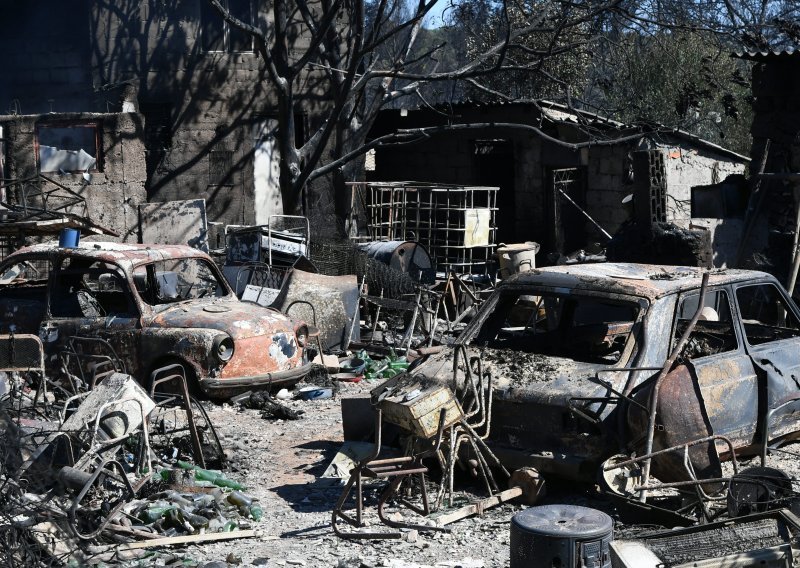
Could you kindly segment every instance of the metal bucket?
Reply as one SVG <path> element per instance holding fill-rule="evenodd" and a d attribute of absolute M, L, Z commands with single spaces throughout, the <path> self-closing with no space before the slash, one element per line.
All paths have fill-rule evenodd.
<path fill-rule="evenodd" d="M 524 242 L 526 243 L 508 244 L 500 244 L 497 250 L 497 254 L 499 261 L 501 278 L 506 278 L 513 274 L 530 271 L 536 268 L 535 257 L 540 249 L 540 245 L 535 242 Z"/>
<path fill-rule="evenodd" d="M 589 508 L 571 505 L 547 505 L 530 508 L 518 513 L 512 518 L 510 540 L 510 568 L 611 568 L 611 563 L 609 547 L 613 536 L 613 520 L 603 512 Z"/>

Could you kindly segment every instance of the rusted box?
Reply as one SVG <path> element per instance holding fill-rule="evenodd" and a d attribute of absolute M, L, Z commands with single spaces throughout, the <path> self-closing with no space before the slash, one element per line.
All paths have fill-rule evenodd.
<path fill-rule="evenodd" d="M 436 385 L 424 386 L 417 382 L 412 382 L 393 391 L 381 401 L 380 406 L 385 421 L 397 425 L 421 438 L 431 438 L 436 435 L 442 408 L 446 411 L 444 425 L 449 426 L 459 421 L 462 417 L 462 411 L 451 390 L 447 387 Z"/>

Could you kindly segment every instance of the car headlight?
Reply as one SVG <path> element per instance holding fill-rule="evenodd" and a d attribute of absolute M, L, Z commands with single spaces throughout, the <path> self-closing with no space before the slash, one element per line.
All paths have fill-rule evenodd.
<path fill-rule="evenodd" d="M 213 347 L 214 355 L 222 362 L 227 362 L 233 356 L 234 350 L 234 341 L 228 336 L 219 336 L 214 340 Z"/>
<path fill-rule="evenodd" d="M 297 330 L 296 334 L 296 338 L 297 342 L 300 347 L 305 347 L 307 343 L 309 334 L 307 326 L 302 326 Z"/>

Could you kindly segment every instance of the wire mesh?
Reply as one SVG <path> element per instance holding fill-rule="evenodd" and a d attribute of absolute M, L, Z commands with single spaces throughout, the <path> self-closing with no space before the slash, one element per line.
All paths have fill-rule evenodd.
<path fill-rule="evenodd" d="M 370 295 L 378 295 L 382 293 L 384 297 L 396 299 L 415 292 L 417 285 L 408 274 L 393 269 L 381 262 L 370 257 L 351 242 L 319 239 L 311 242 L 311 252 L 314 264 L 322 274 L 333 276 L 340 276 L 350 274 L 356 274 L 359 283 L 366 282 Z"/>

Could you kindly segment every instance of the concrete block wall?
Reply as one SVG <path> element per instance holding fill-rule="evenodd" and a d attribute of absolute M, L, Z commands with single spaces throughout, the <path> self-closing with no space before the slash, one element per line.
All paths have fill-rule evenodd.
<path fill-rule="evenodd" d="M 67 2 L 4 2 L 0 8 L 0 50 L 3 54 L 3 61 L 0 67 L 0 114 L 34 114 L 50 112 L 68 112 L 89 111 L 96 96 L 92 87 L 90 67 L 90 38 L 87 0 L 75 0 Z"/>
<path fill-rule="evenodd" d="M 545 214 L 546 204 L 544 182 L 544 174 L 541 161 L 542 143 L 539 137 L 533 136 L 526 139 L 517 146 L 515 157 L 517 166 L 515 180 L 515 230 L 518 241 L 531 241 L 543 243 L 547 237 L 545 230 Z"/>
<path fill-rule="evenodd" d="M 36 130 L 38 125 L 45 125 L 54 121 L 78 123 L 92 122 L 100 125 L 101 166 L 98 171 L 91 172 L 91 179 L 88 184 L 80 173 L 50 173 L 44 174 L 86 199 L 86 208 L 76 208 L 70 212 L 89 217 L 93 222 L 119 234 L 119 238 L 105 237 L 101 239 L 136 242 L 138 238 L 138 205 L 146 202 L 146 183 L 145 150 L 143 140 L 143 117 L 136 113 L 117 113 L 105 114 L 83 113 L 70 113 L 54 115 L 0 116 L 0 123 L 3 127 L 7 146 L 7 176 L 13 179 L 23 179 L 34 176 L 38 173 L 36 142 Z M 9 200 L 14 202 L 14 196 L 8 196 Z"/>
<path fill-rule="evenodd" d="M 698 150 L 677 146 L 663 147 L 667 180 L 667 220 L 687 228 L 691 220 L 691 188 L 695 186 L 715 184 L 725 179 L 728 175 L 745 173 L 745 164 L 735 163 L 710 154 L 702 154 Z"/>
<path fill-rule="evenodd" d="M 6 3 L 0 9 L 0 47 L 5 55 L 0 72 L 0 113 L 38 114 L 48 112 L 108 113 L 121 111 L 123 98 L 132 89 L 131 103 L 140 103 L 147 120 L 153 117 L 153 107 L 168 107 L 168 147 L 150 148 L 147 177 L 148 199 L 154 201 L 206 197 L 210 220 L 239 224 L 254 222 L 253 178 L 254 126 L 275 115 L 275 97 L 261 75 L 264 62 L 253 52 L 224 53 L 204 52 L 200 34 L 201 10 L 208 0 L 178 0 L 174 2 L 154 2 L 150 0 L 115 0 L 112 4 L 77 0 L 68 2 Z M 298 112 L 305 134 L 317 128 L 329 93 L 321 72 L 310 72 L 298 80 Z M 222 150 L 233 152 L 231 171 L 222 185 L 209 184 L 209 159 L 212 152 Z M 330 183 L 311 183 L 311 195 L 307 202 L 317 204 L 332 212 L 333 195 Z M 308 45 L 308 38 L 296 35 L 295 51 Z M 263 24 L 272 16 L 269 8 L 257 16 Z"/>
<path fill-rule="evenodd" d="M 623 198 L 633 192 L 633 186 L 630 182 L 628 168 L 630 164 L 628 157 L 629 145 L 625 144 L 592 147 L 588 149 L 587 180 L 587 212 L 612 236 L 629 217 L 622 203 Z M 597 233 L 593 227 L 592 231 Z"/>

